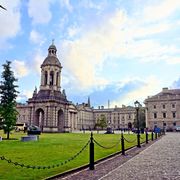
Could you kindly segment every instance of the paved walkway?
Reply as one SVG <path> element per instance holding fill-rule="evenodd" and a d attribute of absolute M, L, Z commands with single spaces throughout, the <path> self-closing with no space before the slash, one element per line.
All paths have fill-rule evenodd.
<path fill-rule="evenodd" d="M 153 144 L 139 154 L 120 166 L 106 174 L 106 175 L 98 179 L 101 180 L 180 180 L 180 133 L 167 133 L 166 136 L 163 136 L 162 139 Z"/>

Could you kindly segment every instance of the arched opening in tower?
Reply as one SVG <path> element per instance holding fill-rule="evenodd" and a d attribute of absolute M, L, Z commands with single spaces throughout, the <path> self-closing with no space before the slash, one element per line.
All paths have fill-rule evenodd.
<path fill-rule="evenodd" d="M 54 72 L 52 70 L 50 73 L 50 85 L 52 86 L 54 83 Z"/>
<path fill-rule="evenodd" d="M 64 128 L 64 115 L 63 110 L 60 109 L 58 112 L 58 130 L 59 132 L 63 132 Z"/>
<path fill-rule="evenodd" d="M 56 84 L 58 87 L 59 76 L 59 72 L 57 72 L 56 77 Z"/>
<path fill-rule="evenodd" d="M 43 133 L 44 121 L 44 113 L 43 109 L 40 108 L 36 110 L 36 115 L 35 113 L 36 117 L 35 115 L 35 120 L 34 124 L 40 128 Z"/>

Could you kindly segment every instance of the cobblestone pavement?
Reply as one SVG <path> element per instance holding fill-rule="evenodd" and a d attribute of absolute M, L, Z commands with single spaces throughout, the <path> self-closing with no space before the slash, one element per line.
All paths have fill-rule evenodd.
<path fill-rule="evenodd" d="M 164 136 L 158 141 L 125 163 L 108 173 L 104 176 L 98 179 L 101 180 L 180 180 L 180 133 L 168 133 Z"/>
<path fill-rule="evenodd" d="M 53 179 L 58 180 L 56 179 L 70 180 L 97 180 L 104 176 L 109 172 L 112 171 L 135 156 L 148 147 L 151 146 L 152 143 L 159 141 L 160 140 L 155 141 L 151 141 L 147 144 L 141 146 L 143 147 L 139 148 L 136 147 L 127 151 L 126 150 L 126 155 L 124 156 L 120 154 L 116 156 L 101 162 L 95 165 L 95 170 L 89 170 L 89 168 L 83 170 L 72 174 L 67 175 L 67 176 L 56 178 Z"/>

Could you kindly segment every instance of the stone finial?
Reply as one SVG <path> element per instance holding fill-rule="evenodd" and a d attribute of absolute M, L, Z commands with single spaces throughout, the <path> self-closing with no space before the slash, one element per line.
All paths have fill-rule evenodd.
<path fill-rule="evenodd" d="M 62 93 L 65 97 L 66 95 L 65 88 L 64 90 L 63 88 Z"/>

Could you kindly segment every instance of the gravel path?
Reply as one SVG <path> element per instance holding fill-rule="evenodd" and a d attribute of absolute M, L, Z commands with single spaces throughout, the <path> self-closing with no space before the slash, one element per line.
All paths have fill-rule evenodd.
<path fill-rule="evenodd" d="M 117 168 L 110 172 L 107 172 L 107 174 L 99 179 L 100 180 L 155 180 L 180 180 L 180 133 L 167 133 L 167 135 L 162 137 L 162 139 L 153 144 L 149 147 L 136 156 Z"/>
<path fill-rule="evenodd" d="M 95 165 L 95 170 L 92 170 L 86 169 L 76 173 L 71 174 L 67 176 L 58 178 L 53 178 L 55 179 L 72 180 L 97 180 L 104 176 L 111 171 L 112 171 L 135 156 L 148 147 L 152 145 L 151 144 L 155 142 L 156 144 L 156 141 L 151 142 L 151 141 L 147 144 L 141 146 L 143 147 L 139 148 L 135 147 L 136 148 L 131 149 L 128 151 L 127 151 L 125 156 L 124 156 L 120 154 L 107 160 L 103 161 L 102 162 Z"/>

